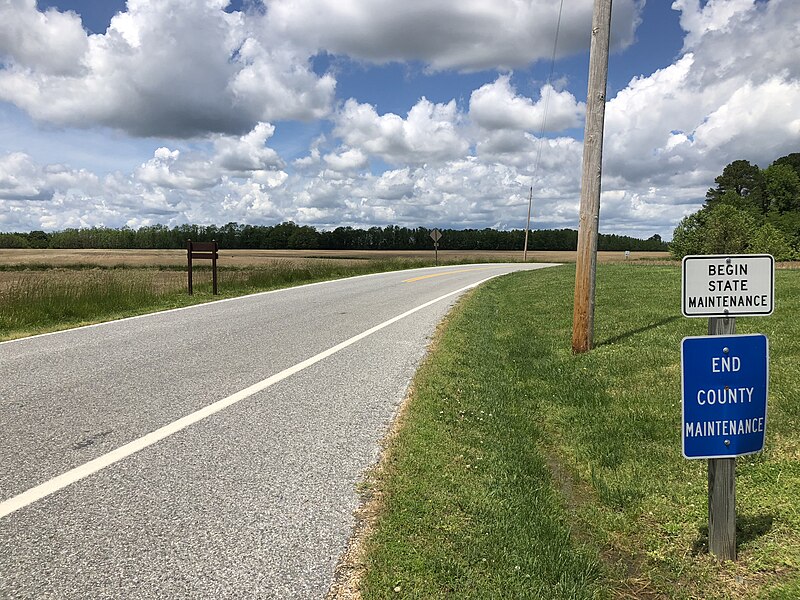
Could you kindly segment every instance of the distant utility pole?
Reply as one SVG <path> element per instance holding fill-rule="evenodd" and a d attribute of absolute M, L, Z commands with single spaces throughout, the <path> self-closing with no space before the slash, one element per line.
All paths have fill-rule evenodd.
<path fill-rule="evenodd" d="M 524 246 L 523 261 L 527 261 L 528 239 L 530 226 L 530 222 L 532 201 L 532 185 L 530 189 L 528 211 L 527 216 L 527 220 L 525 234 Z"/>
<path fill-rule="evenodd" d="M 612 0 L 595 0 L 593 13 L 592 32 L 583 155 L 579 230 L 577 252 L 572 348 L 574 353 L 584 353 L 593 347 L 594 312 L 595 304 L 595 285 L 600 202 L 603 133 L 607 80 Z"/>

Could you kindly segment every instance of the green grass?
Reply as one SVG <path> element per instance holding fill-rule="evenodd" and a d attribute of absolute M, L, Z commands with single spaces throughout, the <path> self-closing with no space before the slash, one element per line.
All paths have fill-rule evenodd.
<path fill-rule="evenodd" d="M 737 460 L 738 562 L 721 564 L 707 554 L 706 463 L 681 457 L 680 342 L 685 335 L 705 335 L 706 320 L 681 317 L 679 266 L 601 265 L 598 270 L 595 351 L 577 357 L 571 353 L 573 266 L 516 274 L 489 283 L 460 305 L 442 332 L 435 349 L 415 379 L 415 391 L 401 429 L 388 450 L 386 462 L 371 485 L 383 502 L 377 526 L 367 545 L 367 570 L 362 585 L 365 598 L 596 598 L 611 597 L 718 598 L 797 598 L 800 587 L 800 452 L 798 448 L 800 360 L 800 272 L 778 271 L 774 316 L 738 319 L 738 333 L 761 331 L 770 339 L 769 422 L 765 452 Z"/>
<path fill-rule="evenodd" d="M 136 311 L 141 306 L 151 307 L 163 298 L 154 291 L 151 279 L 147 274 L 126 272 L 123 276 L 107 272 L 92 272 L 78 276 L 60 277 L 56 280 L 42 276 L 21 279 L 13 283 L 0 294 L 0 334 L 3 338 L 10 337 L 17 333 L 33 330 L 41 331 L 73 323 L 90 322 L 104 317 Z"/>

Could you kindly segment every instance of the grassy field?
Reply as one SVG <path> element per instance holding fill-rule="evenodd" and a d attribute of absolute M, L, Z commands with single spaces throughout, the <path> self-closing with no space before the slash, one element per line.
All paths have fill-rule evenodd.
<path fill-rule="evenodd" d="M 383 460 L 365 487 L 370 513 L 379 517 L 355 562 L 367 565 L 359 585 L 364 598 L 800 598 L 800 393 L 800 273 L 778 271 L 775 315 L 763 318 L 739 318 L 738 333 L 764 332 L 770 339 L 770 399 L 766 451 L 737 461 L 738 562 L 720 563 L 707 554 L 706 461 L 688 461 L 681 456 L 680 341 L 686 335 L 704 335 L 707 320 L 681 317 L 679 266 L 601 265 L 598 271 L 595 351 L 576 357 L 570 351 L 574 267 L 568 266 L 509 276 L 483 286 L 459 306 L 439 335 L 434 350 L 415 378 L 414 391 Z"/>

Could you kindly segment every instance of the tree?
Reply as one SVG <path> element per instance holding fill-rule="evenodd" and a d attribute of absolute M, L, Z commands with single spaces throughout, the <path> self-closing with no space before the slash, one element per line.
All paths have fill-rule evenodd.
<path fill-rule="evenodd" d="M 27 239 L 29 244 L 31 248 L 43 249 L 48 247 L 49 236 L 46 232 L 38 230 L 34 230 L 27 234 Z"/>
<path fill-rule="evenodd" d="M 765 213 L 768 207 L 764 205 L 764 183 L 762 173 L 757 165 L 751 165 L 747 160 L 736 160 L 726 166 L 721 175 L 715 178 L 716 188 L 709 189 L 706 195 L 707 205 L 711 207 L 726 199 L 729 205 L 733 199 L 731 193 L 735 194 L 739 199 L 747 199 L 743 206 L 736 207 L 740 209 L 746 207 L 755 211 Z"/>
<path fill-rule="evenodd" d="M 318 235 L 315 229 L 309 226 L 297 227 L 289 236 L 287 242 L 288 248 L 295 249 L 314 249 L 319 247 Z"/>
<path fill-rule="evenodd" d="M 702 246 L 703 254 L 741 254 L 747 251 L 750 239 L 754 233 L 756 228 L 755 220 L 749 213 L 725 204 L 721 204 L 709 210 L 705 225 Z"/>
<path fill-rule="evenodd" d="M 22 234 L 12 233 L 0 233 L 0 248 L 8 248 L 23 249 L 30 248 L 29 240 Z"/>
<path fill-rule="evenodd" d="M 692 254 L 713 254 L 746 253 L 752 237 L 757 227 L 756 219 L 747 211 L 740 210 L 728 204 L 719 204 L 711 208 L 706 208 L 685 217 L 674 230 L 670 251 L 676 259 Z"/>
<path fill-rule="evenodd" d="M 238 248 L 240 245 L 241 228 L 237 222 L 229 222 L 217 230 L 216 239 L 220 246 L 226 248 Z"/>
<path fill-rule="evenodd" d="M 708 190 L 704 207 L 700 211 L 684 218 L 675 229 L 670 249 L 674 256 L 679 258 L 688 254 L 769 253 L 784 260 L 800 258 L 800 153 L 792 153 L 776 160 L 764 171 L 744 160 L 734 161 L 725 167 L 722 174 L 715 179 L 716 187 Z"/>
<path fill-rule="evenodd" d="M 781 164 L 791 166 L 800 177 L 800 153 L 792 153 L 782 157 L 775 160 L 773 164 Z"/>
<path fill-rule="evenodd" d="M 789 243 L 800 249 L 800 211 L 788 212 L 782 214 L 775 211 L 771 211 L 767 218 L 767 221 L 781 231 L 784 235 Z"/>
<path fill-rule="evenodd" d="M 680 222 L 673 232 L 673 238 L 670 244 L 670 251 L 675 258 L 680 259 L 687 255 L 696 254 L 701 254 L 703 248 L 704 232 L 708 211 L 702 208 L 700 211 L 686 216 Z"/>
<path fill-rule="evenodd" d="M 764 171 L 764 177 L 769 207 L 781 214 L 792 211 L 800 211 L 800 176 L 790 164 L 776 162 Z"/>
<path fill-rule="evenodd" d="M 751 238 L 748 251 L 755 254 L 771 254 L 776 260 L 783 261 L 792 260 L 796 258 L 796 254 L 792 249 L 783 233 L 777 228 L 770 223 L 766 223 L 758 228 Z"/>

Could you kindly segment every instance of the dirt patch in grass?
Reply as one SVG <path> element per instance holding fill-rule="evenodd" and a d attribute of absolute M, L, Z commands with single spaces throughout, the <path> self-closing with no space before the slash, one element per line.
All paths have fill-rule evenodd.
<path fill-rule="evenodd" d="M 668 600 L 667 596 L 652 589 L 648 578 L 642 576 L 643 567 L 646 563 L 646 556 L 633 550 L 627 551 L 610 545 L 599 549 L 599 555 L 605 566 L 607 572 L 613 574 L 613 578 L 606 582 L 616 600 Z M 547 461 L 554 483 L 562 494 L 567 511 L 572 516 L 571 533 L 581 544 L 592 545 L 596 543 L 591 534 L 588 523 L 579 518 L 580 511 L 598 500 L 597 495 L 592 487 L 586 482 L 579 479 L 576 475 L 563 465 L 552 450 L 547 450 Z"/>

